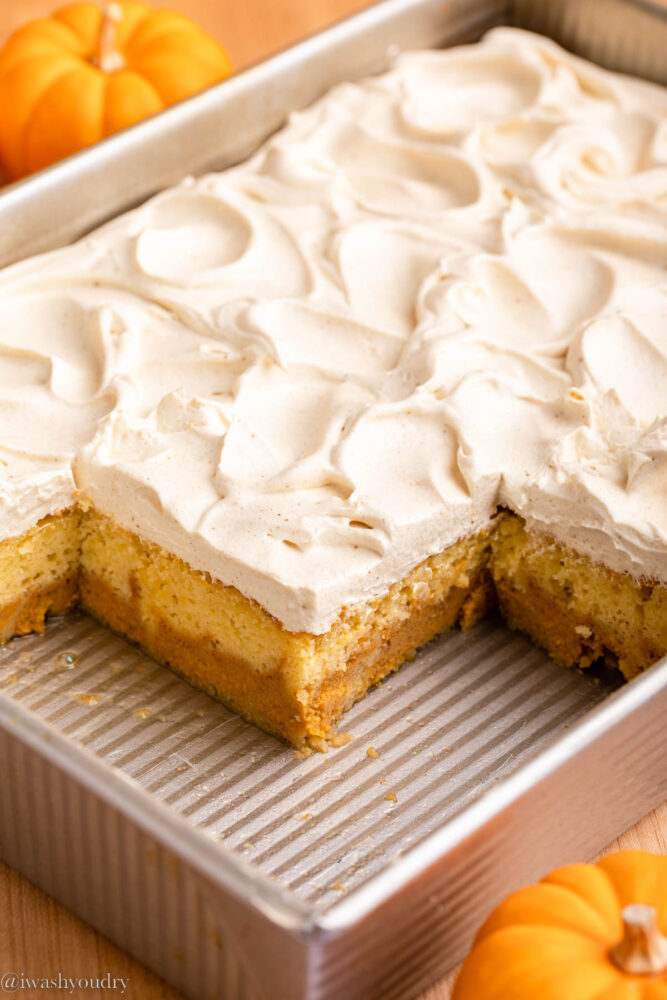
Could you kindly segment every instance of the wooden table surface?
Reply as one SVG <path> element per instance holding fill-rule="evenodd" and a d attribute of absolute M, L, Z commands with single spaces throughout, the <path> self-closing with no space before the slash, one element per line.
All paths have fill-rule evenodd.
<path fill-rule="evenodd" d="M 19 971 L 30 977 L 50 977 L 59 973 L 69 977 L 98 977 L 107 972 L 116 977 L 131 980 L 124 996 L 130 1000 L 179 1000 L 180 994 L 16 873 L 0 863 L 0 972 Z M 368 0 L 164 0 L 164 4 L 188 14 L 225 44 L 237 69 L 301 37 L 368 5 Z M 667 853 L 667 806 L 666 802 L 609 846 L 609 850 L 631 847 Z M 55 9 L 58 0 L 0 0 L 0 42 L 19 24 Z M 448 1000 L 452 974 L 425 993 L 420 1000 Z M 71 995 L 88 1000 L 109 1000 L 110 992 L 93 989 Z M 50 998 L 62 995 L 62 991 L 21 991 L 20 997 Z"/>

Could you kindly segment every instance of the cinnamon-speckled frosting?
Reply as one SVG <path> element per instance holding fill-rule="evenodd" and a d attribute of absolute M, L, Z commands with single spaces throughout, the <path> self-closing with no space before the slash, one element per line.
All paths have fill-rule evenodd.
<path fill-rule="evenodd" d="M 74 245 L 12 267 L 0 277 L 0 509 L 5 536 L 21 533 L 39 517 L 71 503 L 74 487 L 99 510 L 256 600 L 290 630 L 325 631 L 344 606 L 379 594 L 423 559 L 489 523 L 497 504 L 507 505 L 540 529 L 617 570 L 667 581 L 667 318 L 666 295 L 667 97 L 656 87 L 611 74 L 573 57 L 540 36 L 498 28 L 477 45 L 446 51 L 405 54 L 385 76 L 338 87 L 269 140 L 250 161 L 223 173 L 185 181 Z"/>

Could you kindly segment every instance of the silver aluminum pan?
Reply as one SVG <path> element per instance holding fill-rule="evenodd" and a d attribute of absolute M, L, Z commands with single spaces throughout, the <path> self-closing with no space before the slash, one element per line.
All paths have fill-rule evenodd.
<path fill-rule="evenodd" d="M 192 997 L 279 999 L 413 997 L 460 957 L 482 917 L 503 894 L 559 863 L 589 856 L 667 795 L 667 661 L 613 694 L 606 680 L 560 670 L 531 645 L 496 622 L 483 623 L 472 636 L 446 635 L 350 712 L 345 722 L 355 741 L 332 754 L 302 760 L 87 619 L 75 617 L 0 650 L 0 855 Z M 390 46 L 436 45 L 465 40 L 514 15 L 507 4 L 479 0 L 390 0 L 0 195 L 0 250 L 6 261 L 67 240 L 183 174 L 229 163 L 250 151 L 294 107 L 303 106 L 336 81 L 385 67 Z M 519 0 L 514 13 L 521 24 L 543 29 L 577 50 L 597 45 L 602 61 L 648 76 L 663 65 L 654 58 L 665 24 L 661 9 L 613 0 L 542 4 Z M 64 649 L 77 654 L 74 670 L 61 670 Z M 614 45 L 631 32 L 635 42 L 631 52 Z M 372 744 L 381 757 L 365 755 Z"/>

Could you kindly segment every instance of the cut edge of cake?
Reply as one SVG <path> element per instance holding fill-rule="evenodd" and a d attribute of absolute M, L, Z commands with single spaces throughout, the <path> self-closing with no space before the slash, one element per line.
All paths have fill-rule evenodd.
<path fill-rule="evenodd" d="M 526 633 L 562 665 L 586 668 L 601 658 L 619 667 L 629 679 L 667 652 L 667 587 L 657 581 L 641 580 L 609 569 L 547 536 L 528 531 L 521 517 L 501 510 L 490 529 L 462 538 L 440 553 L 427 558 L 378 598 L 344 608 L 331 628 L 321 635 L 289 631 L 256 602 L 186 563 L 177 556 L 127 530 L 90 506 L 74 506 L 57 515 L 49 515 L 23 535 L 0 543 L 0 582 L 5 596 L 0 609 L 0 639 L 43 630 L 46 616 L 63 614 L 78 606 L 250 721 L 299 748 L 326 749 L 343 714 L 374 685 L 412 658 L 421 646 L 456 625 L 468 629 L 487 614 L 496 602 L 509 625 Z"/>
<path fill-rule="evenodd" d="M 289 631 L 255 602 L 204 573 L 192 570 L 182 559 L 118 526 L 114 521 L 90 509 L 83 517 L 80 585 L 81 607 L 106 625 L 139 644 L 147 652 L 254 723 L 299 747 L 306 745 L 322 748 L 342 714 L 377 682 L 412 657 L 421 645 L 458 622 L 470 626 L 486 612 L 492 591 L 484 571 L 490 549 L 488 532 L 459 541 L 439 555 L 429 557 L 379 599 L 344 609 L 332 627 L 321 635 Z"/>
<path fill-rule="evenodd" d="M 565 666 L 586 668 L 602 658 L 620 669 L 626 679 L 632 678 L 667 652 L 667 587 L 657 581 L 632 577 L 609 568 L 546 535 L 527 530 L 525 523 L 517 515 L 505 514 L 500 519 L 492 541 L 491 570 L 500 610 L 510 627 L 526 633 L 557 662 Z"/>
<path fill-rule="evenodd" d="M 81 542 L 80 532 L 81 520 L 81 509 L 75 505 L 55 514 L 49 514 L 21 535 L 0 542 L 0 642 L 31 632 L 44 632 L 46 616 L 63 614 L 75 607 L 79 600 L 79 573 Z"/>

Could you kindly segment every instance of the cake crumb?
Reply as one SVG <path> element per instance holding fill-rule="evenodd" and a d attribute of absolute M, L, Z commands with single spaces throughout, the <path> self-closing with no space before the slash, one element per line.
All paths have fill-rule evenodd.
<path fill-rule="evenodd" d="M 578 625 L 573 629 L 576 633 L 584 638 L 590 638 L 592 634 L 592 630 L 588 626 L 584 625 Z"/>
<path fill-rule="evenodd" d="M 306 747 L 295 751 L 294 755 L 294 759 L 299 760 L 306 759 L 312 755 L 312 750 L 310 747 Z"/>
<path fill-rule="evenodd" d="M 88 694 L 84 693 L 80 693 L 73 696 L 77 701 L 84 705 L 89 706 L 95 705 L 99 703 L 101 697 L 97 694 L 93 693 Z"/>
<path fill-rule="evenodd" d="M 338 748 L 346 745 L 352 741 L 353 737 L 350 733 L 337 733 L 328 739 L 329 746 L 333 748 Z"/>
<path fill-rule="evenodd" d="M 391 791 L 384 796 L 384 800 L 394 802 L 392 803 L 397 803 L 397 798 L 395 792 Z"/>
<path fill-rule="evenodd" d="M 380 755 L 376 749 L 372 746 L 367 748 L 366 753 L 367 757 L 374 759 L 379 759 Z"/>
<path fill-rule="evenodd" d="M 347 891 L 345 887 L 339 881 L 330 887 L 334 890 L 339 892 L 344 893 Z"/>
<path fill-rule="evenodd" d="M 145 707 L 138 709 L 133 713 L 136 718 L 142 720 L 147 719 L 150 715 L 150 709 Z"/>

